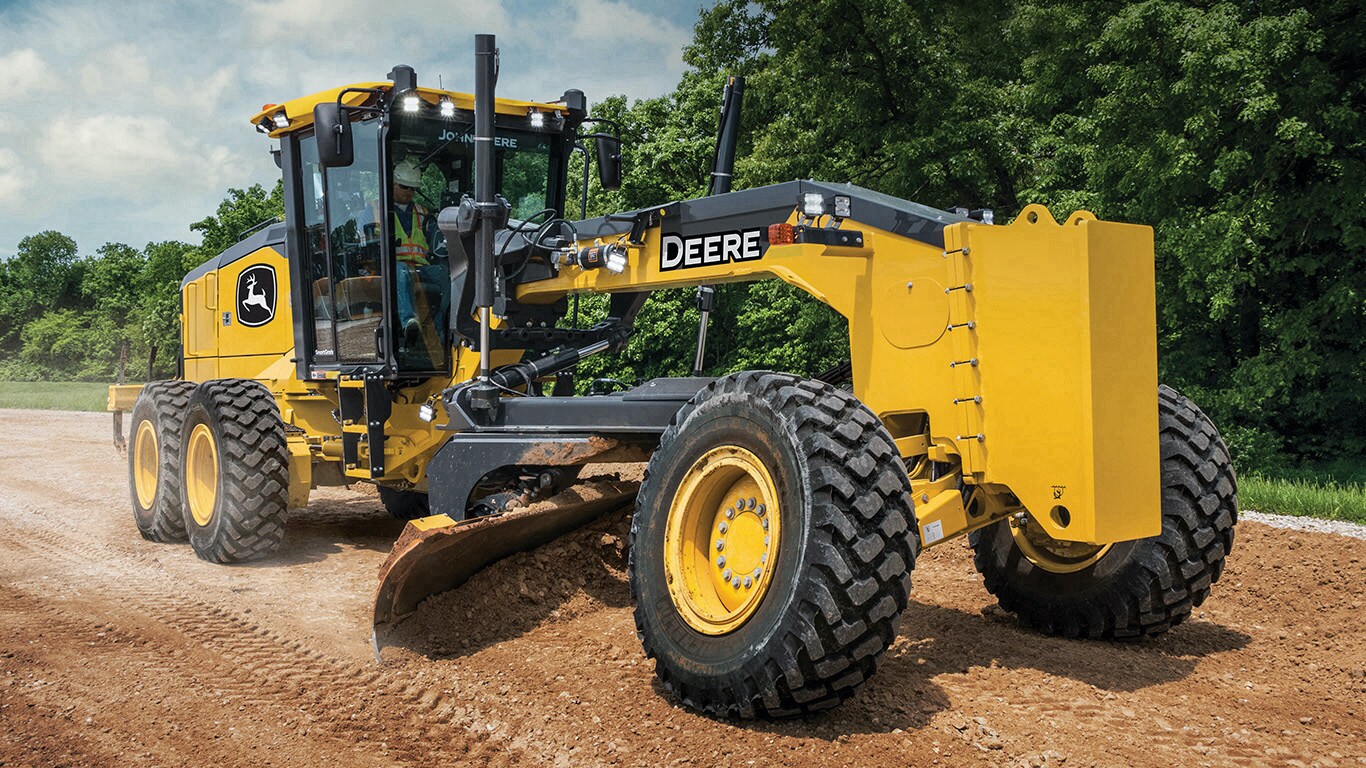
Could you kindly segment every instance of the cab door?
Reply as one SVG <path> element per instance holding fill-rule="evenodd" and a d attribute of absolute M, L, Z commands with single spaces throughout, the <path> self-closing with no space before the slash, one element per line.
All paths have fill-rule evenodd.
<path fill-rule="evenodd" d="M 310 372 L 355 365 L 372 365 L 385 363 L 385 323 L 390 302 L 385 277 L 385 231 L 382 168 L 379 155 L 378 120 L 370 120 L 353 124 L 355 162 L 348 167 L 326 168 L 319 164 L 315 138 L 310 135 L 299 139 L 301 225 L 298 229 L 301 242 L 303 290 L 295 294 L 302 297 L 307 316 L 305 331 L 311 336 L 306 359 Z"/>

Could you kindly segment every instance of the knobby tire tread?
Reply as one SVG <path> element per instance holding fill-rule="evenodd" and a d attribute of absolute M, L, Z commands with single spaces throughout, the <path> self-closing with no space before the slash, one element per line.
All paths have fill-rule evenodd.
<path fill-rule="evenodd" d="M 263 559 L 278 550 L 283 540 L 285 515 L 288 504 L 288 451 L 285 431 L 274 396 L 259 382 L 237 379 L 211 380 L 200 385 L 199 399 L 208 408 L 210 419 L 218 425 L 220 498 L 215 517 L 221 516 L 221 521 L 211 521 L 212 536 L 190 538 L 199 557 L 212 562 L 226 564 Z"/>
<path fill-rule="evenodd" d="M 881 656 L 896 638 L 902 611 L 908 606 L 911 572 L 919 547 L 905 466 L 880 420 L 852 395 L 827 383 L 768 371 L 749 371 L 717 379 L 678 412 L 662 437 L 656 456 L 667 455 L 666 448 L 687 428 L 689 416 L 713 397 L 735 394 L 774 404 L 784 419 L 795 446 L 804 449 L 811 500 L 810 556 L 798 577 L 797 600 L 779 623 L 779 642 L 769 643 L 766 657 L 753 659 L 739 679 L 727 678 L 724 685 L 690 685 L 680 678 L 650 637 L 644 612 L 648 609 L 632 579 L 637 631 L 647 655 L 658 660 L 656 672 L 665 689 L 688 706 L 719 718 L 794 716 L 831 708 L 848 697 L 873 674 Z M 641 489 L 642 511 L 632 519 L 631 571 L 643 549 L 635 545 L 646 505 L 660 494 L 652 460 Z"/>

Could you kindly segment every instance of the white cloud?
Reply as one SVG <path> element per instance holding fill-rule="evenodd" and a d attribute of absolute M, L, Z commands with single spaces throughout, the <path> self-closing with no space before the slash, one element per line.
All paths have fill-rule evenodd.
<path fill-rule="evenodd" d="M 324 46 L 308 46 L 316 53 L 319 48 L 330 49 L 351 58 L 363 58 L 376 54 L 398 51 L 412 55 L 462 36 L 457 30 L 475 30 L 497 34 L 508 28 L 507 16 L 499 0 L 408 0 L 386 3 L 378 13 L 375 4 L 366 0 L 268 0 L 247 6 L 247 16 L 251 19 L 253 40 L 297 46 L 301 40 L 327 41 Z"/>
<path fill-rule="evenodd" d="M 23 190 L 28 184 L 23 168 L 18 157 L 12 150 L 0 148 L 0 203 L 18 203 L 21 199 Z"/>
<path fill-rule="evenodd" d="M 226 148 L 202 145 L 178 131 L 168 119 L 152 115 L 140 116 L 98 114 L 51 121 L 45 130 L 37 152 L 48 172 L 59 178 L 79 179 L 87 186 L 107 185 L 162 190 L 193 184 L 220 186 L 226 181 L 242 182 L 231 173 L 230 153 Z"/>
<path fill-rule="evenodd" d="M 122 43 L 100 51 L 90 57 L 79 69 L 79 80 L 84 97 L 98 99 L 108 99 L 111 95 L 138 91 L 151 83 L 151 69 L 147 59 L 137 47 Z"/>
<path fill-rule="evenodd" d="M 581 88 L 594 100 L 618 93 L 644 99 L 672 89 L 683 70 L 681 52 L 696 12 L 668 0 L 637 0 L 654 5 L 649 11 L 623 0 L 401 0 L 380 5 L 364 0 L 239 0 L 229 3 L 75 0 L 0 5 L 0 210 L 0 256 L 28 234 L 54 227 L 74 237 L 86 252 L 106 241 L 142 243 L 173 238 L 195 240 L 187 225 L 212 212 L 230 186 L 271 185 L 280 177 L 268 154 L 269 145 L 247 122 L 263 103 L 279 102 L 349 82 L 382 80 L 394 63 L 413 65 L 422 83 L 472 91 L 473 33 L 498 33 L 503 65 L 500 96 L 552 100 L 568 88 Z"/>
<path fill-rule="evenodd" d="M 0 73 L 5 73 L 0 80 L 0 101 L 11 103 L 16 100 L 38 94 L 55 84 L 55 79 L 41 56 L 32 48 L 15 49 L 8 54 L 0 55 Z"/>

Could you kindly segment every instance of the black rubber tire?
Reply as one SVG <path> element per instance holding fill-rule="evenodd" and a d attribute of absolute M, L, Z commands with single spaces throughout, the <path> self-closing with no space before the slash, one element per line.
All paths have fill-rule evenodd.
<path fill-rule="evenodd" d="M 893 642 L 910 593 L 910 572 L 919 549 L 906 470 L 882 422 L 852 395 L 819 381 L 765 371 L 750 371 L 719 378 L 691 399 L 676 415 L 649 464 L 632 523 L 629 568 L 637 632 L 663 686 L 687 706 L 715 716 L 733 718 L 792 716 L 833 707 L 853 693 L 874 672 L 880 656 Z M 727 443 L 751 450 L 772 473 L 783 512 L 776 569 L 765 598 L 747 621 L 726 635 L 706 635 L 687 626 L 669 595 L 664 566 L 664 539 L 671 499 L 688 470 L 704 452 Z"/>
<path fill-rule="evenodd" d="M 143 539 L 159 543 L 182 542 L 187 538 L 181 504 L 179 459 L 181 432 L 190 397 L 197 385 L 193 382 L 178 380 L 150 382 L 143 387 L 132 411 L 129 435 L 129 486 L 136 526 Z M 152 504 L 144 509 L 139 500 L 134 473 L 136 438 L 140 424 L 145 421 L 151 422 L 158 448 L 158 471 L 156 492 Z"/>
<path fill-rule="evenodd" d="M 181 466 L 186 468 L 189 438 L 196 424 L 208 424 L 218 451 L 218 483 L 213 513 L 206 525 L 199 525 L 191 514 L 183 480 L 181 491 L 185 524 L 192 547 L 201 559 L 222 564 L 244 562 L 264 558 L 275 552 L 283 542 L 285 514 L 288 502 L 288 453 L 285 431 L 274 396 L 259 382 L 237 379 L 220 379 L 201 384 L 191 398 L 182 433 Z"/>
<path fill-rule="evenodd" d="M 428 494 L 419 492 L 398 490 L 379 485 L 377 486 L 379 497 L 386 510 L 395 518 L 401 520 L 413 520 L 428 516 L 430 512 L 429 499 Z"/>
<path fill-rule="evenodd" d="M 1022 624 L 1046 634 L 1073 638 L 1124 639 L 1158 635 L 1181 623 L 1207 598 L 1232 548 L 1237 517 L 1236 479 L 1228 450 L 1210 419 L 1187 398 L 1165 385 L 1158 387 L 1163 527 L 1159 536 L 1117 544 L 1096 563 L 1075 573 L 1053 573 L 1031 563 L 1017 546 L 1005 520 L 971 533 L 969 540 L 975 551 L 975 566 L 983 576 L 986 587 L 1003 609 L 1016 615 Z"/>

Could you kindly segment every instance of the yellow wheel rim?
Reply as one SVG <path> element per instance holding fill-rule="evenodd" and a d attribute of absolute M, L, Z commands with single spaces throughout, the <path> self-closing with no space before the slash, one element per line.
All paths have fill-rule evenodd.
<path fill-rule="evenodd" d="M 186 494 L 189 508 L 194 521 L 201 526 L 207 526 L 213 516 L 216 500 L 218 477 L 218 461 L 215 441 L 208 425 L 201 423 L 194 427 L 190 436 L 185 467 Z"/>
<path fill-rule="evenodd" d="M 150 420 L 143 420 L 138 426 L 134 440 L 133 459 L 133 474 L 135 490 L 141 509 L 151 509 L 155 501 L 159 474 L 158 442 L 154 425 Z"/>
<path fill-rule="evenodd" d="M 665 571 L 672 602 L 689 627 L 706 635 L 722 635 L 737 629 L 757 610 L 771 583 L 778 553 L 781 519 L 777 490 L 766 467 L 751 451 L 735 446 L 722 446 L 706 452 L 686 473 L 670 506 L 665 537 Z"/>
<path fill-rule="evenodd" d="M 1045 570 L 1057 573 L 1073 573 L 1089 567 L 1103 558 L 1112 548 L 1112 544 L 1102 545 L 1060 541 L 1048 535 L 1036 521 L 1030 521 L 1022 525 L 1012 526 L 1011 532 L 1017 546 L 1028 560 Z"/>

